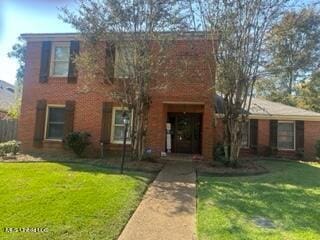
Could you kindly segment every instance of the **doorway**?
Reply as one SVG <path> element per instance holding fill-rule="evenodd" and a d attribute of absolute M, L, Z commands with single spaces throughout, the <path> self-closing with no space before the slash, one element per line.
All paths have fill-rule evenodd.
<path fill-rule="evenodd" d="M 202 113 L 168 113 L 168 122 L 171 123 L 171 132 L 172 152 L 175 153 L 200 154 L 201 154 L 201 145 Z"/>

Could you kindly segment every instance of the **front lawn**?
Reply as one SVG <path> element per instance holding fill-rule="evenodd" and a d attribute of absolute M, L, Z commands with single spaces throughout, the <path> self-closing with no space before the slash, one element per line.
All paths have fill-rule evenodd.
<path fill-rule="evenodd" d="M 43 163 L 0 163 L 0 239 L 115 239 L 120 233 L 122 229 L 137 206 L 150 179 L 151 175 L 134 173 L 119 175 L 117 171 L 113 171 L 103 168 L 84 164 L 68 163 Z M 7 227 L 22 228 L 47 228 L 48 232 L 40 233 L 7 233 L 2 230 Z"/>
<path fill-rule="evenodd" d="M 312 164 L 295 162 L 273 161 L 264 161 L 261 163 L 271 170 L 271 173 L 258 176 L 244 177 L 209 177 L 199 176 L 198 199 L 197 225 L 198 235 L 200 240 L 209 239 L 229 240 L 252 239 L 288 239 L 292 240 L 309 239 L 320 239 L 320 164 Z"/>

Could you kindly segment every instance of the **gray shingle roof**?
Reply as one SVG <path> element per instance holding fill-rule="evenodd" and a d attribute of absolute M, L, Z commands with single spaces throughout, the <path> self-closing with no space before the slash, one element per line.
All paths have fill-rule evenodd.
<path fill-rule="evenodd" d="M 14 90 L 14 86 L 2 80 L 0 80 L 0 111 L 2 111 L 7 112 L 12 105 L 14 104 L 15 100 Z"/>
<path fill-rule="evenodd" d="M 280 103 L 267 100 L 260 98 L 252 98 L 252 101 L 250 109 L 250 115 L 262 116 L 267 118 L 268 117 L 272 118 L 278 116 L 299 117 L 320 118 L 320 113 L 315 112 L 306 110 L 299 108 L 290 106 Z M 223 100 L 221 96 L 217 96 L 216 99 L 216 105 L 217 113 L 223 113 Z"/>

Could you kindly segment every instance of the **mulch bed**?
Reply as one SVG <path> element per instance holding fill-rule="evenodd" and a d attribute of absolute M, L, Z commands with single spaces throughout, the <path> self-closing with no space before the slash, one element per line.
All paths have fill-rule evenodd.
<path fill-rule="evenodd" d="M 100 167 L 104 167 L 114 169 L 120 169 L 121 165 L 121 156 L 112 156 L 108 158 L 102 158 L 104 159 L 96 158 L 78 158 L 72 155 L 67 155 L 69 154 L 64 155 L 44 154 L 18 154 L 14 157 L 0 157 L 0 162 L 16 163 L 21 162 L 53 162 L 57 163 L 61 162 L 70 163 L 89 164 Z M 136 171 L 155 172 L 159 172 L 163 167 L 165 162 L 160 161 L 156 161 L 152 162 L 148 161 L 134 161 L 126 160 L 124 166 L 124 170 Z"/>
<path fill-rule="evenodd" d="M 235 168 L 226 166 L 221 163 L 217 162 L 214 163 L 210 162 L 196 162 L 195 165 L 196 170 L 198 174 L 203 175 L 224 176 L 246 176 L 264 174 L 269 172 L 268 169 L 258 163 L 257 161 L 253 160 L 242 160 L 239 165 L 239 166 Z"/>

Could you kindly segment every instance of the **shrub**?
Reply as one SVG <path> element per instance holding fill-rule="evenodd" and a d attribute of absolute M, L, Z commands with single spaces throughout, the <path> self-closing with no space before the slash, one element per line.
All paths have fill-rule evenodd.
<path fill-rule="evenodd" d="M 214 160 L 222 163 L 227 166 L 231 163 L 225 158 L 224 145 L 221 143 L 217 143 L 216 145 L 215 143 L 213 154 L 214 152 Z"/>
<path fill-rule="evenodd" d="M 320 139 L 318 140 L 317 140 L 315 145 L 316 155 L 317 159 L 320 159 Z"/>
<path fill-rule="evenodd" d="M 66 136 L 65 141 L 66 145 L 73 150 L 73 151 L 78 157 L 82 157 L 84 151 L 87 146 L 90 145 L 89 137 L 91 136 L 89 133 L 85 132 L 71 132 Z"/>
<path fill-rule="evenodd" d="M 0 156 L 5 156 L 7 154 L 11 154 L 16 155 L 18 153 L 20 144 L 18 144 L 20 143 L 14 140 L 11 141 L 5 142 L 4 143 L 0 143 Z"/>

